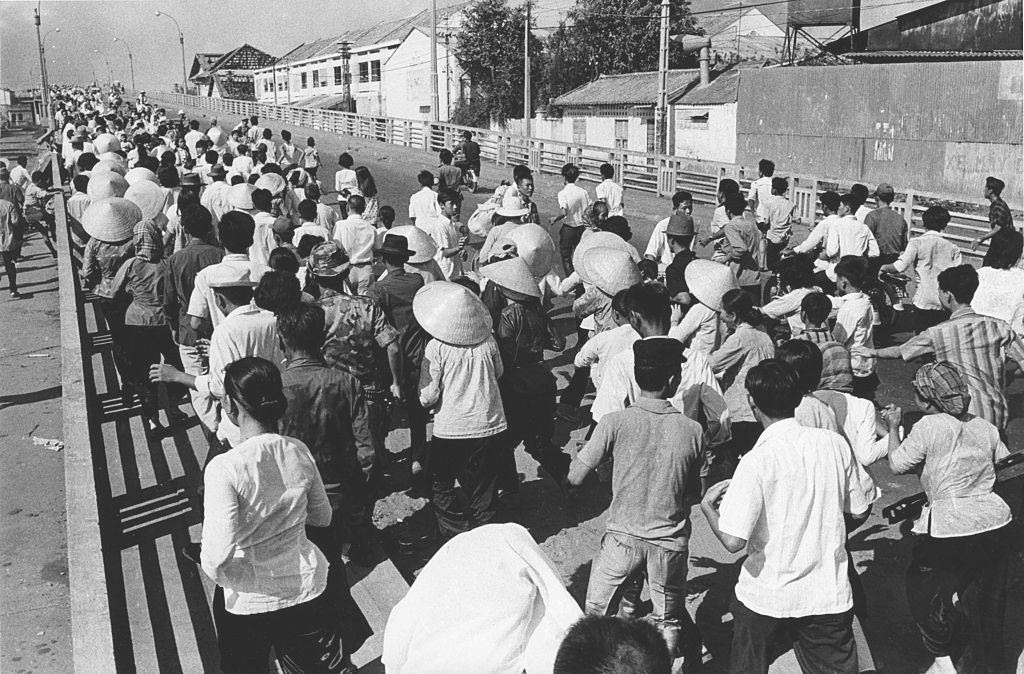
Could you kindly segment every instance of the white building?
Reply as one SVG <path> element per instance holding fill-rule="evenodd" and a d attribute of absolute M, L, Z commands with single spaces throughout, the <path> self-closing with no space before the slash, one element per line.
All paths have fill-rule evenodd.
<path fill-rule="evenodd" d="M 383 88 L 388 116 L 405 119 L 426 120 L 430 119 L 431 92 L 430 43 L 429 28 L 414 27 L 400 45 L 390 56 L 383 66 Z M 469 98 L 470 92 L 469 82 L 455 56 L 451 35 L 456 24 L 454 20 L 444 27 L 445 38 L 439 38 L 437 51 L 438 95 L 439 103 L 438 120 L 448 121 L 458 102 Z"/>
<path fill-rule="evenodd" d="M 708 85 L 694 87 L 675 100 L 670 99 L 672 126 L 670 130 L 670 145 L 675 156 L 732 164 L 736 162 L 737 134 L 737 106 L 740 71 L 733 69 L 720 74 Z"/>

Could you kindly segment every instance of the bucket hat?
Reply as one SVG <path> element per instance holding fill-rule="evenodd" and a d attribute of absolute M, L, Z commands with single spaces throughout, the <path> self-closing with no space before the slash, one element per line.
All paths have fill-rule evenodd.
<path fill-rule="evenodd" d="M 498 207 L 494 213 L 499 216 L 512 218 L 523 217 L 530 214 L 530 209 L 525 207 L 521 208 L 514 208 Z"/>
<path fill-rule="evenodd" d="M 437 252 L 437 248 L 435 243 L 427 233 L 418 227 L 410 225 L 394 227 L 387 231 L 390 234 L 404 236 L 407 240 L 408 246 L 412 253 L 408 263 L 417 264 L 426 262 L 435 257 Z"/>
<path fill-rule="evenodd" d="M 588 278 L 591 283 L 604 293 L 611 296 L 634 285 L 642 282 L 642 276 L 637 265 L 628 252 L 615 248 L 593 247 L 585 251 L 578 268 L 581 277 Z"/>
<path fill-rule="evenodd" d="M 539 287 L 533 276 L 529 267 L 522 257 L 514 257 L 484 265 L 479 268 L 480 274 L 502 288 L 522 297 L 530 297 L 541 298 L 541 293 Z"/>
<path fill-rule="evenodd" d="M 158 176 L 151 170 L 143 167 L 135 167 L 128 171 L 125 175 L 126 180 L 128 181 L 129 185 L 133 185 L 141 181 L 149 181 L 159 186 Z"/>
<path fill-rule="evenodd" d="M 344 249 L 335 241 L 329 241 L 317 245 L 311 252 L 307 262 L 308 271 L 315 276 L 324 277 L 334 277 L 347 273 L 351 267 L 348 256 Z"/>
<path fill-rule="evenodd" d="M 722 311 L 722 297 L 727 291 L 739 288 L 735 275 L 730 268 L 725 265 L 708 260 L 696 259 L 688 264 L 685 271 L 685 278 L 689 291 L 693 295 L 702 303 L 716 311 Z"/>
<path fill-rule="evenodd" d="M 422 287 L 416 294 L 413 301 L 413 313 L 420 325 L 433 337 L 441 341 L 458 346 L 469 346 L 478 344 L 486 340 L 491 334 L 491 317 L 487 309 L 480 299 L 467 288 L 459 284 L 445 281 L 438 281 Z"/>
<path fill-rule="evenodd" d="M 123 196 L 141 209 L 143 219 L 149 220 L 155 218 L 163 212 L 167 202 L 167 193 L 159 186 L 146 180 L 142 180 L 128 187 Z"/>
<path fill-rule="evenodd" d="M 122 175 L 113 171 L 103 171 L 98 173 L 93 171 L 89 178 L 87 193 L 88 197 L 94 202 L 103 199 L 111 197 L 124 197 L 129 185 Z"/>
<path fill-rule="evenodd" d="M 516 254 L 524 260 L 535 278 L 543 277 L 551 271 L 557 256 L 555 245 L 551 237 L 543 227 L 534 223 L 524 223 L 506 233 L 496 244 L 496 248 L 501 249 L 506 242 L 510 242 L 515 246 Z"/>
<path fill-rule="evenodd" d="M 241 183 L 231 187 L 227 192 L 227 196 L 229 204 L 233 209 L 242 210 L 252 210 L 254 207 L 252 200 L 252 194 L 257 188 L 253 185 L 246 183 Z"/>
<path fill-rule="evenodd" d="M 573 266 L 583 281 L 593 283 L 592 279 L 588 278 L 582 267 L 582 259 L 588 250 L 599 247 L 617 249 L 628 253 L 632 259 L 635 254 L 634 249 L 618 235 L 608 232 L 599 231 L 586 233 L 582 238 L 573 255 Z"/>
<path fill-rule="evenodd" d="M 694 222 L 692 216 L 684 213 L 682 214 L 675 214 L 670 217 L 665 231 L 666 235 L 677 236 L 685 236 L 694 235 L 695 231 Z"/>
<path fill-rule="evenodd" d="M 93 142 L 95 152 L 98 156 L 102 154 L 116 152 L 121 150 L 120 142 L 114 134 L 105 133 L 99 135 Z"/>
<path fill-rule="evenodd" d="M 132 202 L 122 197 L 109 197 L 91 203 L 83 214 L 82 221 L 83 229 L 93 238 L 108 243 L 114 243 L 124 241 L 132 237 L 134 226 L 143 219 L 141 210 Z"/>

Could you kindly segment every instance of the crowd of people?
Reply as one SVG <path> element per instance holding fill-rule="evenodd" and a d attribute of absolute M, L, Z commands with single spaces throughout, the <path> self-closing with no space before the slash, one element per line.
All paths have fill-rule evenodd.
<path fill-rule="evenodd" d="M 343 152 L 332 182 L 312 136 L 302 143 L 251 118 L 225 126 L 96 89 L 55 88 L 59 156 L 72 193 L 67 208 L 73 237 L 82 248 L 81 283 L 100 299 L 126 401 L 138 401 L 147 433 L 160 437 L 182 423 L 188 400 L 210 443 L 203 474 L 203 539 L 183 550 L 217 585 L 213 608 L 224 672 L 264 671 L 271 651 L 284 671 L 343 672 L 370 632 L 350 594 L 344 566 L 374 563 L 373 506 L 398 468 L 385 442 L 400 411 L 410 427 L 409 475 L 414 493 L 427 495 L 439 549 L 390 616 L 382 661 L 394 672 L 668 672 L 675 657 L 695 672 L 702 660 L 702 639 L 686 608 L 691 506 L 696 503 L 725 550 L 747 553 L 734 593 L 731 672 L 766 672 L 781 640 L 793 645 L 803 672 L 859 672 L 853 621 L 888 608 L 868 605 L 847 542 L 882 494 L 871 465 L 886 460 L 893 473 L 918 473 L 929 503 L 917 518 L 905 593 L 923 645 L 934 658 L 931 671 L 951 672 L 969 642 L 983 641 L 975 655 L 1001 667 L 1005 566 L 1014 532 L 1010 508 L 994 491 L 997 462 L 1007 456 L 1008 378 L 1024 364 L 1024 245 L 994 176 L 985 181 L 991 224 L 983 269 L 964 264 L 958 247 L 943 234 L 951 215 L 939 205 L 922 213 L 923 235 L 912 238 L 891 186 L 863 187 L 818 195 L 824 217 L 794 246 L 798 216 L 786 181 L 766 159 L 746 195 L 731 178 L 718 184 L 718 206 L 709 222 L 695 223 L 692 194 L 678 191 L 642 254 L 634 245 L 621 185 L 607 163 L 592 199 L 573 163 L 563 166 L 557 213 L 540 218 L 532 170 L 520 165 L 469 218 L 462 214 L 465 157 L 478 177 L 480 150 L 469 133 L 460 148 L 462 168 L 442 149 L 438 172 L 422 171 L 407 209 L 386 204 L 370 170 Z M 605 532 L 591 569 L 583 612 L 567 592 L 555 568 L 525 530 L 504 520 L 521 487 L 515 452 L 520 445 L 568 496 L 595 472 L 612 492 Z M 30 222 L 53 248 L 46 175 L 28 173 L 21 161 L 0 171 L 0 247 L 13 298 L 23 232 Z M 872 296 L 880 271 L 915 274 L 914 337 L 900 346 L 876 347 L 878 312 Z M 913 380 L 918 413 L 876 402 L 879 361 L 888 357 L 921 363 Z M 554 441 L 557 420 L 580 424 L 589 418 L 586 443 L 572 456 Z M 574 333 L 574 373 L 559 393 L 546 353 L 562 351 Z M 983 609 L 968 618 L 961 599 L 968 585 L 981 587 Z M 653 611 L 639 621 L 645 584 Z"/>

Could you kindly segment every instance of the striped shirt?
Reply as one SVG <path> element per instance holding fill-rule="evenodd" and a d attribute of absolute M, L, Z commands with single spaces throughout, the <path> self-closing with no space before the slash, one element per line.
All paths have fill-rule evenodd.
<path fill-rule="evenodd" d="M 908 360 L 933 353 L 937 361 L 947 361 L 961 369 L 971 396 L 969 412 L 988 421 L 1000 429 L 1005 429 L 1008 419 L 1008 403 L 1005 393 L 1005 364 L 1007 359 L 1012 359 L 1024 369 L 1024 344 L 1007 323 L 998 319 L 980 315 L 970 308 L 962 308 L 953 312 L 950 319 L 919 334 L 900 347 L 902 358 Z"/>

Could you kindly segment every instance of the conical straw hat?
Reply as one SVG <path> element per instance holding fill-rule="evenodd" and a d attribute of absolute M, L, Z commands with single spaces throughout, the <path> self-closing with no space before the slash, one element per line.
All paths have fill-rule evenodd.
<path fill-rule="evenodd" d="M 257 188 L 249 183 L 241 183 L 231 186 L 227 193 L 228 203 L 233 209 L 244 210 L 252 210 L 254 207 L 252 201 L 252 194 Z"/>
<path fill-rule="evenodd" d="M 124 241 L 132 237 L 134 226 L 143 219 L 141 209 L 126 198 L 112 197 L 92 202 L 83 214 L 82 219 L 83 228 L 92 237 L 104 242 L 113 243 Z"/>
<path fill-rule="evenodd" d="M 159 185 L 158 179 L 155 173 L 148 168 L 140 167 L 135 167 L 127 172 L 125 175 L 126 180 L 128 181 L 129 185 L 133 185 L 141 181 L 148 181 L 153 183 Z"/>
<path fill-rule="evenodd" d="M 93 142 L 94 150 L 97 156 L 102 154 L 116 152 L 121 150 L 120 142 L 114 134 L 105 133 L 98 136 Z"/>
<path fill-rule="evenodd" d="M 642 277 L 636 263 L 628 252 L 617 248 L 593 247 L 585 251 L 577 269 L 581 277 L 589 279 L 590 283 L 609 296 L 613 296 L 620 291 L 642 282 Z"/>
<path fill-rule="evenodd" d="M 263 175 L 256 181 L 255 185 L 256 189 L 264 189 L 270 192 L 272 196 L 277 197 L 281 194 L 287 185 L 286 181 L 282 176 L 275 173 L 268 173 Z"/>
<path fill-rule="evenodd" d="M 499 250 L 506 241 L 511 241 L 515 246 L 516 254 L 525 261 L 534 277 L 539 278 L 551 271 L 557 256 L 556 247 L 551 237 L 543 227 L 534 223 L 525 223 L 509 231 L 495 245 Z"/>
<path fill-rule="evenodd" d="M 163 212 L 167 204 L 167 193 L 159 186 L 146 180 L 142 180 L 128 187 L 124 197 L 140 208 L 143 218 L 147 220 L 153 219 Z"/>
<path fill-rule="evenodd" d="M 739 288 L 737 280 L 731 269 L 725 265 L 708 260 L 696 259 L 688 264 L 685 271 L 685 279 L 689 292 L 702 303 L 716 311 L 722 311 L 722 296 L 730 290 Z"/>
<path fill-rule="evenodd" d="M 89 177 L 87 192 L 88 197 L 93 201 L 113 197 L 124 197 L 129 186 L 123 176 L 118 173 L 111 171 L 106 171 L 98 173 L 94 171 Z"/>
<path fill-rule="evenodd" d="M 467 288 L 454 282 L 438 281 L 422 287 L 414 296 L 413 307 L 414 315 L 420 325 L 433 337 L 441 341 L 458 346 L 471 346 L 485 341 L 491 335 L 491 316 L 482 301 Z"/>
<path fill-rule="evenodd" d="M 410 251 L 412 251 L 412 255 L 409 260 L 409 263 L 416 264 L 426 262 L 433 258 L 437 252 L 437 248 L 435 243 L 431 237 L 423 230 L 413 225 L 406 225 L 404 226 L 392 227 L 387 233 L 406 237 Z"/>
<path fill-rule="evenodd" d="M 499 286 L 521 296 L 540 298 L 541 294 L 539 287 L 533 276 L 529 267 L 522 257 L 514 257 L 508 259 L 490 263 L 480 267 L 479 271 L 483 276 Z"/>
<path fill-rule="evenodd" d="M 610 232 L 600 231 L 595 232 L 591 231 L 584 234 L 573 255 L 573 266 L 581 278 L 588 283 L 593 283 L 592 279 L 587 277 L 583 269 L 582 258 L 589 249 L 598 247 L 611 248 L 627 252 L 635 263 L 639 261 L 636 257 L 635 249 L 619 236 Z"/>

